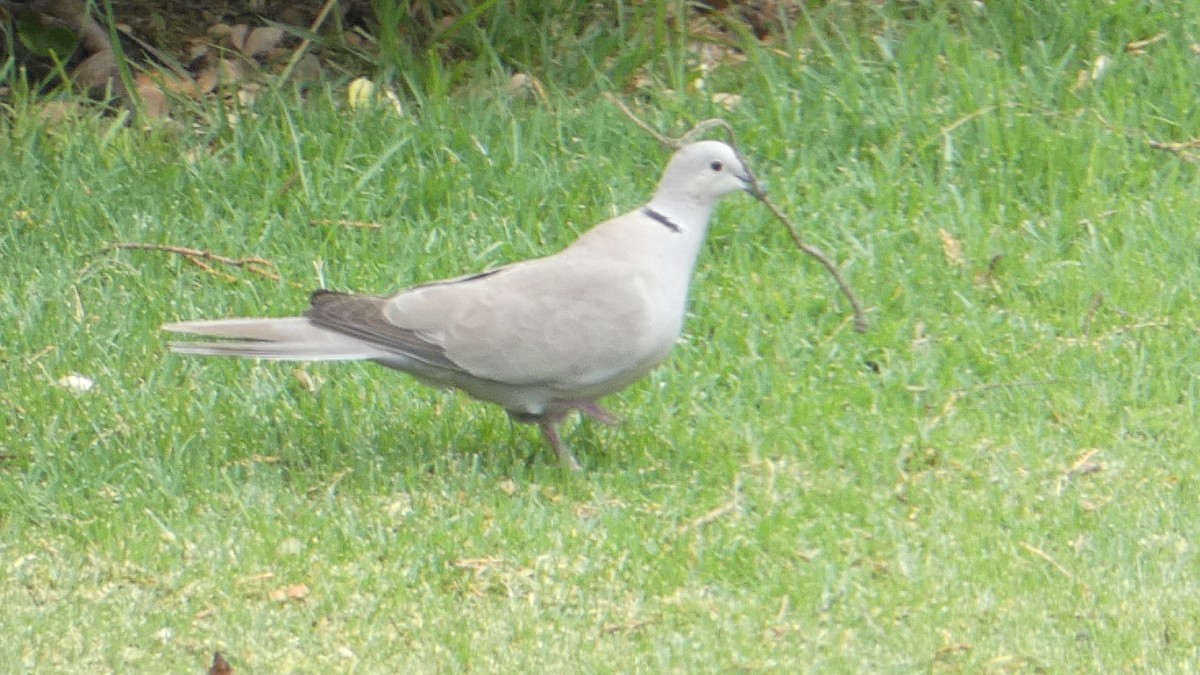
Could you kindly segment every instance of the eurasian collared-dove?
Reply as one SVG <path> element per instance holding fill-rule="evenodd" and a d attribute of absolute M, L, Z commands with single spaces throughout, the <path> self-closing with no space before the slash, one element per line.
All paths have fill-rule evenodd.
<path fill-rule="evenodd" d="M 597 225 L 559 253 L 464 277 L 417 286 L 387 297 L 316 291 L 304 316 L 284 318 L 238 318 L 170 323 L 163 330 L 222 338 L 226 341 L 170 343 L 172 351 L 190 354 L 235 356 L 282 360 L 369 360 L 409 373 L 427 384 L 459 388 L 475 398 L 501 405 L 517 422 L 536 423 L 565 466 L 578 470 L 578 462 L 558 434 L 558 426 L 572 409 L 609 424 L 616 420 L 595 402 L 639 379 L 666 357 L 680 336 L 692 272 L 714 205 L 723 194 L 752 187 L 752 178 L 735 151 L 724 142 L 704 141 L 684 146 L 670 160 L 654 196 L 648 205 Z"/>

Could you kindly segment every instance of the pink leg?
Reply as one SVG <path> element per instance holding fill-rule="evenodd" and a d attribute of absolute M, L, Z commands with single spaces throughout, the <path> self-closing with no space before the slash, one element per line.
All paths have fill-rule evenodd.
<path fill-rule="evenodd" d="M 543 417 L 538 420 L 538 424 L 545 438 L 555 451 L 564 467 L 573 471 L 580 471 L 582 468 L 570 450 L 560 437 L 557 430 L 561 417 Z"/>

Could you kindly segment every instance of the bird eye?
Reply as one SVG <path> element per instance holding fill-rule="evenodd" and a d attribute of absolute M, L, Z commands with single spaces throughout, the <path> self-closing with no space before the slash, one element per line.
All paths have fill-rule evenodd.
<path fill-rule="evenodd" d="M 723 164 L 719 161 L 714 161 L 710 164 L 710 168 L 715 172 L 720 172 L 723 168 Z"/>

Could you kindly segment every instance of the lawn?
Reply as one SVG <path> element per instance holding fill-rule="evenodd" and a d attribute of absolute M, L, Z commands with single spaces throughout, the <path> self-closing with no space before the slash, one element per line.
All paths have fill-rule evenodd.
<path fill-rule="evenodd" d="M 546 99 L 513 97 L 500 73 L 408 106 L 348 109 L 344 89 L 267 93 L 250 109 L 199 109 L 183 124 L 126 125 L 105 116 L 49 123 L 20 101 L 0 119 L 0 406 L 0 661 L 16 672 L 202 672 L 220 650 L 239 672 L 1183 672 L 1200 670 L 1200 429 L 1198 425 L 1200 242 L 1200 149 L 1174 145 L 1200 134 L 1200 7 L 1188 2 L 875 3 L 808 11 L 772 43 L 704 76 L 680 59 L 650 66 L 653 85 L 633 102 L 648 123 L 673 134 L 718 114 L 734 124 L 742 152 L 807 239 L 835 257 L 869 310 L 870 331 L 858 335 L 835 285 L 753 198 L 735 195 L 720 205 L 696 273 L 686 334 L 665 365 L 605 404 L 624 420 L 618 428 L 572 421 L 563 432 L 587 470 L 566 473 L 532 427 L 511 425 L 502 411 L 369 364 L 296 364 L 182 357 L 168 352 L 159 325 L 179 319 L 300 313 L 315 287 L 378 293 L 556 251 L 593 223 L 645 202 L 668 155 L 605 100 L 599 86 L 547 87 Z M 274 267 L 199 266 L 168 250 L 109 249 L 116 242 L 188 247 L 234 258 L 261 257 Z M 743 97 L 732 112 L 710 101 L 716 92 Z"/>

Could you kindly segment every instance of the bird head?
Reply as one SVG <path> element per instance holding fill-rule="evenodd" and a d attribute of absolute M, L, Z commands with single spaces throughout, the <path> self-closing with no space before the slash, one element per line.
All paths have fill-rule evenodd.
<path fill-rule="evenodd" d="M 754 190 L 754 179 L 735 150 L 724 142 L 708 140 L 689 144 L 677 151 L 668 164 L 655 197 L 655 202 L 664 203 L 680 200 L 698 203 L 705 206 L 711 206 L 722 196 L 738 190 Z"/>

